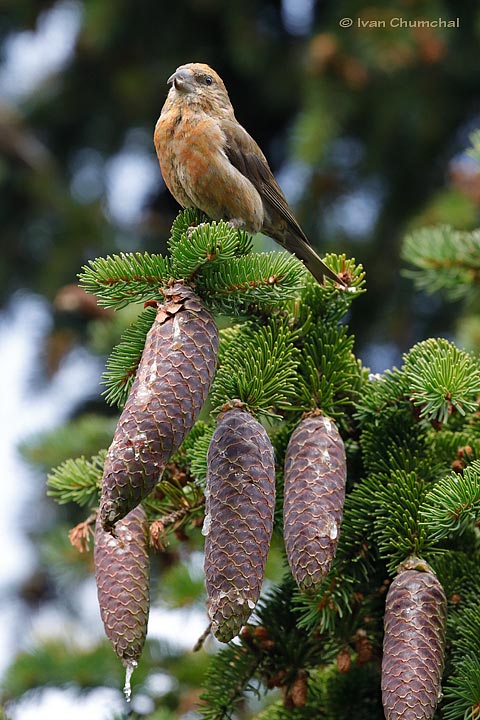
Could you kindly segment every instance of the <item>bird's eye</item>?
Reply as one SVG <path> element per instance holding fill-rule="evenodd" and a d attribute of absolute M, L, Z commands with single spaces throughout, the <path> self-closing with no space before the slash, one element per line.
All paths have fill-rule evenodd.
<path fill-rule="evenodd" d="M 213 77 L 209 75 L 206 75 L 204 79 L 205 84 L 208 85 L 212 85 L 213 83 Z"/>

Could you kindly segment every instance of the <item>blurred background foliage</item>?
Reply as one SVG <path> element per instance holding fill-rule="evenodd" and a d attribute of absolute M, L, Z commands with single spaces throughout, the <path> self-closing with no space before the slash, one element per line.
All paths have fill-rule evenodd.
<path fill-rule="evenodd" d="M 402 352 L 430 334 L 454 335 L 460 305 L 413 291 L 411 281 L 401 274 L 400 250 L 403 236 L 421 226 L 443 223 L 468 231 L 478 226 L 480 191 L 479 164 L 465 153 L 471 132 L 480 125 L 480 78 L 478 72 L 480 7 L 475 0 L 395 0 L 376 4 L 355 0 L 179 0 L 169 3 L 156 0 L 0 0 L 0 310 L 26 290 L 47 299 L 54 318 L 39 355 L 45 377 L 53 377 L 70 349 L 84 345 L 103 356 L 133 317 L 129 307 L 113 318 L 75 290 L 76 274 L 87 259 L 123 250 L 165 251 L 169 228 L 178 209 L 162 182 L 152 142 L 153 129 L 166 95 L 166 80 L 178 65 L 195 60 L 210 63 L 224 78 L 239 120 L 262 146 L 306 233 L 321 253 L 332 250 L 356 257 L 366 268 L 368 292 L 356 302 L 348 323 L 356 337 L 356 353 L 377 372 L 398 363 Z M 20 653 L 4 676 L 4 698 L 17 698 L 37 686 L 68 684 L 72 677 L 78 687 L 93 688 L 100 684 L 120 687 L 122 671 L 107 644 L 85 647 L 53 638 Z M 77 556 L 66 540 L 66 529 L 81 519 L 71 507 L 59 510 L 49 505 L 42 523 L 29 532 L 37 548 L 36 568 L 18 590 L 29 613 L 58 597 L 66 598 L 88 573 L 92 558 Z M 137 681 L 156 709 L 152 719 L 185 716 L 195 704 L 204 668 L 204 652 L 194 655 L 150 641 L 148 667 L 153 668 L 162 656 L 162 672 L 139 671 Z M 30 461 L 44 470 L 68 457 L 107 445 L 109 429 L 94 416 L 82 416 L 85 406 L 76 408 L 77 424 L 64 435 L 56 431 L 23 449 Z M 175 608 L 203 599 L 203 584 L 195 558 L 201 543 L 199 537 L 181 538 L 158 559 L 167 592 L 161 601 Z M 460 18 L 460 28 L 390 28 L 391 18 Z M 387 28 L 358 27 L 357 20 L 386 20 Z M 274 551 L 269 576 L 278 579 L 282 571 Z M 107 411 L 97 395 L 88 401 L 88 409 Z M 351 29 L 338 27 L 343 16 L 355 19 Z"/>
<path fill-rule="evenodd" d="M 205 60 L 217 69 L 227 84 L 238 118 L 264 148 L 308 235 L 321 251 L 342 250 L 361 259 L 367 271 L 369 293 L 357 304 L 352 321 L 360 351 L 374 338 L 394 343 L 404 350 L 426 331 L 419 326 L 418 298 L 412 299 L 410 285 L 399 277 L 399 245 L 407 228 L 447 221 L 463 230 L 475 227 L 480 199 L 480 182 L 462 153 L 477 122 L 479 107 L 477 62 L 480 23 L 477 3 L 409 0 L 376 5 L 363 2 L 257 1 L 224 3 L 219 0 L 183 0 L 165 8 L 165 3 L 97 0 L 51 2 L 3 0 L 0 21 L 4 68 L 3 96 L 0 112 L 2 158 L 0 168 L 3 260 L 0 287 L 3 298 L 17 286 L 25 284 L 53 298 L 61 286 L 74 280 L 80 264 L 93 255 L 121 249 L 162 250 L 176 207 L 161 181 L 150 137 L 166 93 L 166 79 L 177 65 L 190 60 Z M 60 66 L 32 84 L 22 76 L 9 86 L 5 78 L 16 32 L 22 31 L 24 44 L 35 42 L 29 35 L 51 26 L 54 13 L 59 34 L 63 24 L 70 35 Z M 460 29 L 388 28 L 389 18 L 398 16 L 407 19 L 461 17 Z M 338 19 L 347 16 L 387 21 L 387 28 L 339 28 Z M 421 306 L 426 323 L 449 326 L 443 310 Z"/>

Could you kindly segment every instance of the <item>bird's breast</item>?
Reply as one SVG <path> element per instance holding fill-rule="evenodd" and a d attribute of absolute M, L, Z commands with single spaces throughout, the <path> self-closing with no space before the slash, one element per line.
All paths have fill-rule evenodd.
<path fill-rule="evenodd" d="M 155 145 L 165 183 L 178 202 L 185 207 L 191 206 L 198 207 L 214 220 L 226 219 L 234 220 L 251 232 L 258 232 L 263 223 L 263 205 L 260 195 L 248 178 L 232 165 L 226 154 L 226 138 L 219 119 L 213 118 L 205 113 L 194 112 L 188 108 L 172 108 L 167 112 L 162 112 L 155 130 Z"/>

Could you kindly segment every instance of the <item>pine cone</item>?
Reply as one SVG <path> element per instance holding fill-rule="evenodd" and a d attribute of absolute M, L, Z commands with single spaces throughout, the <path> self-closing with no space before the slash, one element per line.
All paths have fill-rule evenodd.
<path fill-rule="evenodd" d="M 251 614 L 259 597 L 273 526 L 275 495 L 275 470 L 273 449 L 266 431 L 247 411 L 236 408 L 227 411 L 219 421 L 210 442 L 207 457 L 206 514 L 203 531 L 205 537 L 205 570 L 208 599 L 207 605 L 213 633 L 220 641 L 227 642 L 238 633 Z"/>
<path fill-rule="evenodd" d="M 441 680 L 444 662 L 446 611 L 446 598 L 443 588 L 429 566 L 417 558 L 412 558 L 402 565 L 387 594 L 384 622 L 385 634 L 383 648 L 382 675 L 382 702 L 387 720 L 428 720 L 433 718 L 441 691 Z"/>
<path fill-rule="evenodd" d="M 97 521 L 95 532 L 94 562 L 98 596 L 101 614 L 106 634 L 112 645 L 115 652 L 126 668 L 132 670 L 138 663 L 145 641 L 150 602 L 149 595 L 148 523 L 143 507 L 139 505 L 117 524 L 115 537 L 103 530 L 101 523 Z"/>
<path fill-rule="evenodd" d="M 284 537 L 288 560 L 294 577 L 301 590 L 312 592 L 317 588 L 328 571 L 336 552 L 345 496 L 346 460 L 343 441 L 334 423 L 323 415 L 307 416 L 292 433 L 286 452 L 284 474 L 285 481 L 284 494 Z"/>
<path fill-rule="evenodd" d="M 216 366 L 218 346 L 218 332 L 214 320 L 191 288 L 178 283 L 165 292 L 166 302 L 158 308 L 156 318 L 147 336 L 145 346 L 132 388 L 118 423 L 104 466 L 100 519 L 105 530 L 112 530 L 116 522 L 148 495 L 158 481 L 171 455 L 180 445 L 195 422 L 207 396 Z"/>

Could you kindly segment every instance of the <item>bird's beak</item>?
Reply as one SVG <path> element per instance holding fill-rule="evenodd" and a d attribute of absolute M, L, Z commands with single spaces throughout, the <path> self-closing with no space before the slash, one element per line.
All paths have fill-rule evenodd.
<path fill-rule="evenodd" d="M 176 89 L 184 92 L 188 92 L 193 90 L 194 86 L 193 81 L 193 76 L 190 70 L 184 69 L 179 69 L 168 78 L 167 84 L 172 84 Z"/>

